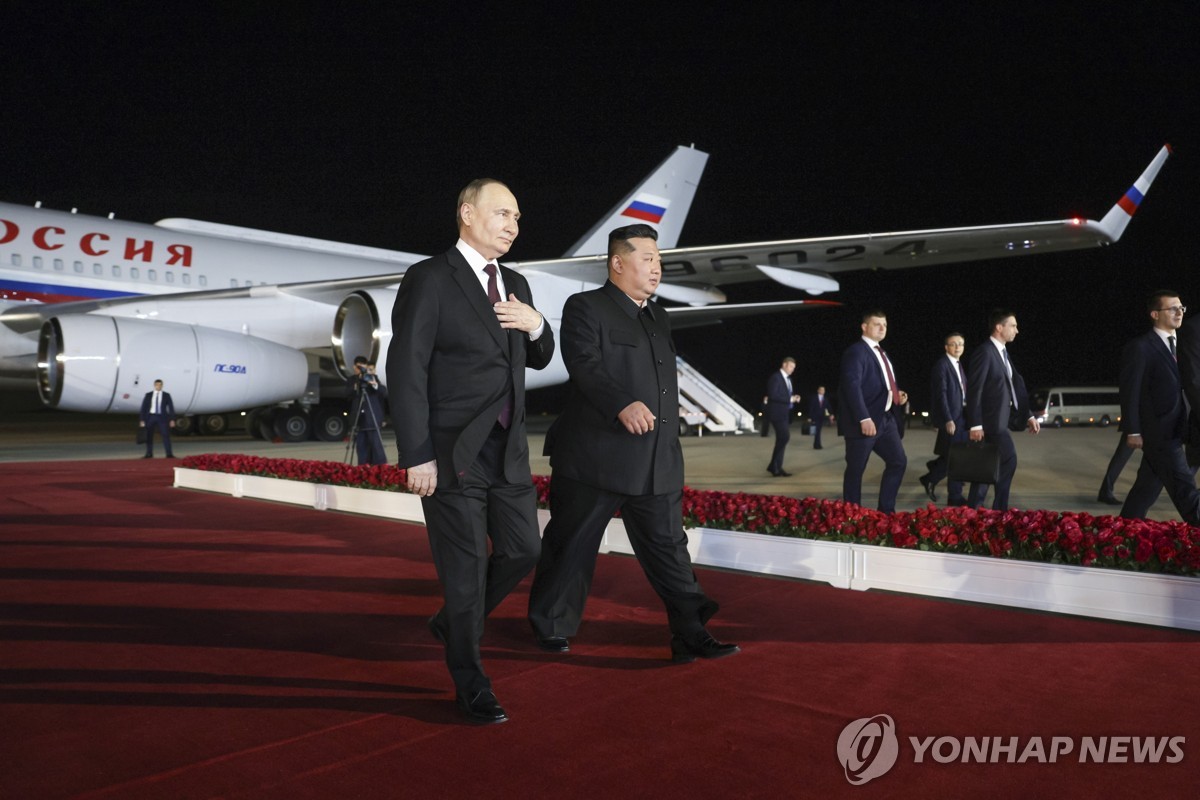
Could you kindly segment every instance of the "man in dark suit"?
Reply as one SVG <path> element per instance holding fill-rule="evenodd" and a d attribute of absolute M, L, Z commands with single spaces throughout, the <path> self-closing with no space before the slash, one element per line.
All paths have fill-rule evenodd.
<path fill-rule="evenodd" d="M 1152 329 L 1130 341 L 1122 351 L 1119 384 L 1122 417 L 1121 427 L 1129 447 L 1143 450 L 1142 462 L 1120 513 L 1121 518 L 1144 518 L 1164 487 L 1184 521 L 1192 525 L 1200 525 L 1200 493 L 1197 489 L 1193 470 L 1186 462 L 1183 445 L 1188 429 L 1187 408 L 1177 355 L 1177 333 L 1183 322 L 1185 310 L 1176 292 L 1161 290 L 1149 295 L 1146 307 L 1153 324 Z"/>
<path fill-rule="evenodd" d="M 822 449 L 821 436 L 822 429 L 826 423 L 830 413 L 824 386 L 818 386 L 816 393 L 809 401 L 808 414 L 811 421 L 814 440 L 813 449 Z"/>
<path fill-rule="evenodd" d="M 1190 468 L 1200 466 L 1200 320 L 1185 323 L 1178 331 L 1177 355 L 1182 388 L 1189 407 L 1188 435 L 1185 441 L 1185 455 Z"/>
<path fill-rule="evenodd" d="M 863 314 L 861 326 L 862 338 L 844 351 L 841 361 L 838 394 L 838 429 L 845 439 L 846 465 L 843 482 L 843 499 L 860 505 L 862 476 L 872 451 L 886 462 L 880 487 L 878 509 L 890 513 L 894 511 L 896 498 L 907 464 L 899 429 L 902 420 L 899 416 L 908 400 L 907 392 L 899 390 L 892 364 L 880 345 L 887 332 L 887 320 L 883 311 L 873 310 Z"/>
<path fill-rule="evenodd" d="M 1011 363 L 1006 346 L 1016 338 L 1018 331 L 1015 315 L 1010 311 L 998 308 L 989 315 L 989 339 L 975 349 L 968 363 L 966 420 L 971 441 L 988 441 L 997 445 L 999 457 L 999 480 L 995 487 L 993 510 L 1007 510 L 1011 483 L 1017 467 L 1017 453 L 1009 431 L 1025 428 L 1034 435 L 1040 431 L 1040 425 L 1029 409 L 1028 394 L 1023 379 Z M 978 508 L 986 497 L 989 485 L 972 483 L 968 495 L 968 507 Z"/>
<path fill-rule="evenodd" d="M 775 431 L 775 444 L 767 470 L 773 477 L 788 477 L 792 474 L 783 469 L 783 459 L 785 450 L 790 438 L 791 408 L 801 399 L 793 391 L 790 377 L 795 370 L 796 362 L 794 358 L 789 356 L 784 358 L 779 369 L 768 376 L 765 417 Z"/>
<path fill-rule="evenodd" d="M 139 426 L 146 428 L 146 452 L 143 458 L 152 458 L 155 430 L 160 433 L 167 458 L 174 458 L 170 437 L 170 431 L 175 425 L 175 411 L 171 395 L 163 390 L 163 380 L 157 379 L 153 382 L 154 389 L 144 395 L 139 416 Z"/>
<path fill-rule="evenodd" d="M 529 598 L 529 619 L 539 643 L 547 649 L 563 653 L 578 629 L 593 576 L 598 548 L 607 524 L 618 510 L 643 571 L 667 610 L 672 658 L 676 663 L 736 654 L 738 645 L 718 642 L 704 627 L 719 607 L 704 594 L 692 568 L 682 521 L 683 458 L 678 436 L 677 370 L 670 326 L 666 310 L 649 299 L 657 289 L 662 269 L 654 227 L 638 223 L 613 230 L 609 236 L 608 281 L 602 288 L 573 295 L 565 305 L 561 328 L 563 358 L 571 378 L 569 401 L 547 434 L 545 447 L 553 469 L 550 494 L 551 518 L 545 530 L 541 556 Z"/>
<path fill-rule="evenodd" d="M 365 356 L 361 355 L 354 359 L 354 374 L 347 380 L 347 388 L 350 395 L 350 420 L 354 428 L 354 435 L 358 464 L 388 464 L 382 436 L 383 413 L 380 398 L 381 391 L 377 375 Z"/>
<path fill-rule="evenodd" d="M 945 357 L 936 361 L 931 372 L 931 420 L 937 429 L 934 451 L 937 458 L 927 463 L 928 473 L 918 478 L 931 501 L 937 502 L 935 487 L 939 482 L 947 477 L 949 448 L 952 442 L 967 441 L 968 433 L 964 418 L 965 400 L 965 368 L 961 360 L 965 345 L 964 337 L 959 332 L 951 332 L 944 340 Z M 961 506 L 966 504 L 962 481 L 950 481 L 947 485 L 949 506 Z"/>
<path fill-rule="evenodd" d="M 507 718 L 481 665 L 480 646 L 485 618 L 536 564 L 539 550 L 536 498 L 529 467 L 525 420 L 525 368 L 543 369 L 553 357 L 553 331 L 535 308 L 526 278 L 494 261 L 507 253 L 518 233 L 519 207 L 511 191 L 496 180 L 474 180 L 460 194 L 458 204 L 459 241 L 451 250 L 411 266 L 404 276 L 392 313 L 393 336 L 387 358 L 386 373 L 400 466 L 407 468 L 408 489 L 421 496 L 433 558 L 444 593 L 444 606 L 428 621 L 432 635 L 443 643 L 460 710 L 474 723 L 504 722 Z"/>

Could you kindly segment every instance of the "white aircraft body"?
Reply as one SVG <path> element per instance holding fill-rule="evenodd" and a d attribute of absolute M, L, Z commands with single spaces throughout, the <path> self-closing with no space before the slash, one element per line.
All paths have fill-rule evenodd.
<path fill-rule="evenodd" d="M 343 404 L 321 409 L 313 392 L 315 374 L 344 371 L 357 354 L 385 364 L 392 303 L 406 268 L 425 256 L 184 219 L 164 219 L 152 225 L 0 203 L 0 387 L 11 389 L 35 385 L 45 405 L 77 411 L 136 413 L 153 379 L 164 380 L 181 415 L 201 415 L 293 403 L 274 428 L 288 439 L 307 432 L 312 409 L 318 435 L 341 438 Z M 562 259 L 508 263 L 528 278 L 537 305 L 556 332 L 566 298 L 604 282 L 607 231 L 621 225 L 644 221 L 658 228 L 665 267 L 659 298 L 686 304 L 669 308 L 676 328 L 740 316 L 831 305 L 828 301 L 804 300 L 732 305 L 719 287 L 730 283 L 767 280 L 814 295 L 838 289 L 837 272 L 869 268 L 899 268 L 1105 246 L 1118 240 L 1171 150 L 1165 145 L 1134 184 L 1100 221 L 1079 218 L 1018 224 L 922 230 L 685 248 L 675 247 L 708 155 L 691 147 L 680 147 L 612 209 Z M 527 374 L 529 389 L 567 381 L 560 356 L 547 369 Z"/>

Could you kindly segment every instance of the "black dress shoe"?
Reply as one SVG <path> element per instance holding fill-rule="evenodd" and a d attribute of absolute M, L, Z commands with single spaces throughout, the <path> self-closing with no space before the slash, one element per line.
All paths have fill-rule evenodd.
<path fill-rule="evenodd" d="M 569 642 L 566 637 L 558 636 L 550 636 L 548 637 L 537 637 L 537 643 L 539 648 L 545 651 L 555 653 L 567 653 L 570 651 Z"/>
<path fill-rule="evenodd" d="M 931 501 L 937 502 L 935 490 L 935 485 L 930 482 L 928 476 L 920 476 L 919 481 L 924 488 L 925 492 Z"/>
<path fill-rule="evenodd" d="M 143 456 L 143 459 L 149 459 L 153 458 L 153 456 L 149 454 Z"/>
<path fill-rule="evenodd" d="M 430 632 L 435 639 L 443 644 L 447 643 L 447 635 L 445 630 L 438 618 L 437 613 L 429 618 L 428 623 L 428 627 Z"/>
<path fill-rule="evenodd" d="M 698 658 L 713 659 L 722 658 L 740 652 L 740 648 L 737 644 L 719 642 L 708 633 L 705 632 L 690 640 L 686 640 L 679 636 L 673 636 L 671 642 L 672 660 L 676 663 L 689 663 Z"/>
<path fill-rule="evenodd" d="M 788 472 L 785 470 L 781 470 L 774 475 L 777 477 L 791 477 L 792 473 Z"/>
<path fill-rule="evenodd" d="M 1098 495 L 1097 502 L 1109 505 L 1120 505 L 1123 503 L 1112 494 L 1110 493 L 1107 494 L 1102 491 Z"/>
<path fill-rule="evenodd" d="M 456 702 L 459 709 L 470 722 L 477 724 L 493 724 L 508 721 L 508 716 L 497 700 L 493 692 L 489 688 L 470 695 L 458 694 Z"/>

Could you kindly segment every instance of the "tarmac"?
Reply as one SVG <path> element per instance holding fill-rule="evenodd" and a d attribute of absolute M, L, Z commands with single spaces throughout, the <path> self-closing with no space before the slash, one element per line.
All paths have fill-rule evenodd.
<path fill-rule="evenodd" d="M 682 439 L 686 468 L 686 484 L 695 489 L 831 499 L 840 498 L 845 448 L 834 430 L 823 430 L 823 450 L 814 450 L 811 436 L 802 435 L 798 424 L 794 426 L 784 462 L 792 477 L 773 478 L 766 469 L 775 439 L 754 434 L 689 436 Z M 1097 490 L 1119 435 L 1115 428 L 1075 427 L 1043 430 L 1039 435 L 1013 434 L 1018 452 L 1018 467 L 1009 502 L 1015 508 L 1089 512 L 1098 515 L 1119 513 L 1119 507 L 1097 503 Z M 136 417 L 82 414 L 42 409 L 7 409 L 0 417 L 0 462 L 133 459 L 143 457 L 144 446 L 135 444 Z M 272 457 L 348 462 L 353 455 L 346 443 L 301 442 L 287 443 L 260 441 L 239 431 L 219 436 L 174 436 L 173 451 L 179 457 L 207 453 L 241 453 Z M 912 427 L 903 439 L 909 463 L 896 508 L 909 511 L 930 502 L 918 481 L 932 455 L 935 434 L 931 428 Z M 541 455 L 545 433 L 554 417 L 537 415 L 528 421 L 532 470 L 536 474 L 551 474 L 548 458 Z M 875 506 L 883 462 L 873 457 L 863 477 L 863 503 Z M 1132 484 L 1141 457 L 1133 456 L 1116 485 L 1116 496 L 1122 499 Z M 1179 519 L 1165 492 L 1148 515 L 1153 519 Z M 385 445 L 390 458 L 395 459 L 395 444 L 385 430 Z M 938 501 L 946 502 L 945 483 L 937 487 Z M 161 444 L 156 442 L 156 455 L 162 457 Z"/>

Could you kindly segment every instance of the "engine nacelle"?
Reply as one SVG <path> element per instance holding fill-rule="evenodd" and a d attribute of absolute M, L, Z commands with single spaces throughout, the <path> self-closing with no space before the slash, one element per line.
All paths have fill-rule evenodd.
<path fill-rule="evenodd" d="M 119 413 L 138 412 L 145 393 L 153 388 L 153 380 L 162 379 L 178 414 L 223 412 L 288 401 L 304 396 L 308 378 L 307 360 L 302 352 L 253 336 L 185 324 L 93 315 L 72 315 L 49 319 L 42 325 L 38 345 L 38 391 L 45 405 L 68 410 Z"/>
<path fill-rule="evenodd" d="M 386 381 L 384 365 L 391 336 L 391 312 L 398 291 L 391 289 L 367 289 L 357 291 L 347 296 L 338 307 L 335 317 L 332 338 L 332 351 L 335 368 L 342 377 L 348 377 L 352 372 L 352 365 L 355 357 L 361 355 L 378 366 L 381 381 Z"/>

